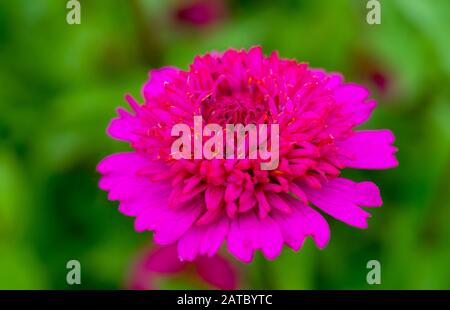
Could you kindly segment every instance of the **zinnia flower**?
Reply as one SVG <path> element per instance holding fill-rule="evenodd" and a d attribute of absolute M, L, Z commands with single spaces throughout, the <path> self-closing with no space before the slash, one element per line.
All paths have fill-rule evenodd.
<path fill-rule="evenodd" d="M 109 192 L 109 200 L 120 200 L 119 209 L 123 214 L 136 217 L 135 229 L 140 232 L 149 230 L 154 232 L 154 241 L 160 245 L 177 244 L 179 259 L 194 260 L 197 255 L 214 255 L 225 241 L 228 251 L 243 262 L 251 262 L 255 250 L 261 250 L 266 259 L 274 259 L 279 255 L 284 244 L 296 251 L 300 249 L 306 237 L 310 236 L 319 248 L 325 248 L 330 238 L 329 227 L 319 210 L 347 224 L 366 229 L 369 213 L 361 207 L 377 207 L 382 205 L 379 189 L 373 182 L 356 182 L 340 177 L 343 168 L 384 169 L 396 166 L 394 136 L 390 130 L 354 130 L 357 126 L 365 122 L 376 105 L 365 88 L 356 84 L 344 83 L 341 75 L 309 68 L 307 64 L 279 58 L 276 52 L 265 58 L 259 46 L 246 51 L 228 50 L 222 54 L 214 53 L 196 57 L 188 71 L 170 67 L 152 71 L 142 90 L 144 102 L 140 105 L 130 96 L 125 96 L 133 111 L 118 110 L 119 117 L 112 120 L 108 130 L 110 136 L 130 143 L 133 151 L 109 156 L 99 164 L 98 171 L 103 175 L 100 181 L 100 188 Z M 171 137 L 171 128 L 178 123 L 193 124 L 193 116 L 202 116 L 206 123 L 227 124 L 279 124 L 279 166 L 273 170 L 260 170 L 260 159 L 174 159 L 171 155 L 171 144 L 177 137 Z"/>
<path fill-rule="evenodd" d="M 197 280 L 209 287 L 225 290 L 230 290 L 237 289 L 237 275 L 235 267 L 225 258 L 217 254 L 211 257 L 205 256 L 197 256 L 193 262 L 181 261 L 178 258 L 176 244 L 171 246 L 151 248 L 146 250 L 133 265 L 127 284 L 127 288 L 137 290 L 160 289 L 160 280 L 175 278 L 183 278 L 193 281 Z"/>

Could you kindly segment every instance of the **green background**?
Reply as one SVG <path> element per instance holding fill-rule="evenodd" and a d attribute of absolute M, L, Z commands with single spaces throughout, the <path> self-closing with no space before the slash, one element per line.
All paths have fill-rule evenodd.
<path fill-rule="evenodd" d="M 251 265 L 238 265 L 241 288 L 272 289 L 450 289 L 450 82 L 450 0 L 382 0 L 382 25 L 367 25 L 365 0 L 226 1 L 227 17 L 209 26 L 189 25 L 173 17 L 178 5 L 177 1 L 146 0 L 142 1 L 81 0 L 81 25 L 66 24 L 66 0 L 4 0 L 0 5 L 0 289 L 122 289 L 132 260 L 143 248 L 151 246 L 151 233 L 134 233 L 132 219 L 119 214 L 116 202 L 108 202 L 105 193 L 98 189 L 95 165 L 108 154 L 129 149 L 126 144 L 107 138 L 105 129 L 117 106 L 124 105 L 123 95 L 128 92 L 137 97 L 150 69 L 170 65 L 186 68 L 195 55 L 211 51 L 262 45 L 266 54 L 277 49 L 281 56 L 308 62 L 313 66 L 342 72 L 347 80 L 361 83 L 371 88 L 380 105 L 365 128 L 390 128 L 397 137 L 399 168 L 383 171 L 345 171 L 343 175 L 358 180 L 372 180 L 380 186 L 384 202 L 383 208 L 373 210 L 367 231 L 353 228 L 328 217 L 331 228 L 331 241 L 325 250 L 319 251 L 309 239 L 298 254 L 287 249 L 273 262 L 265 261 L 259 253 Z M 82 267 L 82 284 L 77 286 L 66 285 L 66 261 L 78 259 Z M 366 263 L 373 258 L 381 262 L 382 285 L 371 286 L 366 283 Z M 197 287 L 185 278 L 166 282 L 165 288 Z M 382 75 L 388 87 L 377 87 L 376 78 Z"/>

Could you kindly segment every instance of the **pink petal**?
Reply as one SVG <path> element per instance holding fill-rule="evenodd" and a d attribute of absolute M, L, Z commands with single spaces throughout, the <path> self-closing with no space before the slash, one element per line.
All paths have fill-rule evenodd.
<path fill-rule="evenodd" d="M 200 254 L 211 256 L 215 254 L 219 249 L 229 230 L 229 219 L 223 217 L 222 219 L 213 224 L 209 225 L 201 243 L 200 248 Z"/>
<path fill-rule="evenodd" d="M 224 198 L 225 202 L 232 202 L 236 200 L 242 192 L 242 187 L 239 186 L 232 183 L 230 184 L 228 184 L 225 190 Z"/>
<path fill-rule="evenodd" d="M 206 190 L 205 194 L 205 198 L 206 206 L 208 210 L 213 210 L 217 208 L 218 208 L 223 199 L 224 192 L 224 188 L 219 186 L 209 185 Z"/>
<path fill-rule="evenodd" d="M 287 203 L 282 199 L 281 199 L 279 194 L 274 193 L 274 194 L 269 192 L 266 196 L 267 196 L 269 202 L 272 208 L 275 208 L 285 213 L 290 213 L 293 211 L 292 210 L 288 203 Z"/>
<path fill-rule="evenodd" d="M 163 68 L 150 71 L 149 75 L 149 79 L 144 85 L 142 89 L 142 94 L 144 98 L 148 101 L 155 97 L 161 95 L 164 91 L 165 84 L 172 82 L 180 71 L 178 68 L 172 67 L 163 67 Z"/>
<path fill-rule="evenodd" d="M 333 72 L 328 75 L 326 85 L 327 88 L 334 89 L 342 84 L 344 77 L 339 73 Z"/>
<path fill-rule="evenodd" d="M 366 121 L 370 116 L 373 110 L 376 106 L 376 102 L 373 100 L 365 101 L 369 95 L 369 91 L 365 88 L 356 84 L 348 83 L 350 84 L 345 84 L 339 87 L 334 91 L 333 96 L 337 103 L 342 104 L 342 108 L 341 112 L 350 116 L 350 120 L 352 121 L 354 125 L 358 125 Z"/>
<path fill-rule="evenodd" d="M 199 250 L 204 234 L 205 228 L 200 226 L 193 226 L 182 236 L 178 243 L 178 258 L 183 261 L 193 261 L 197 257 Z"/>
<path fill-rule="evenodd" d="M 137 153 L 133 152 L 126 153 L 119 153 L 110 155 L 105 158 L 99 163 L 96 170 L 102 174 L 121 174 L 132 175 L 136 173 L 142 167 L 149 162 L 145 157 Z"/>
<path fill-rule="evenodd" d="M 344 165 L 351 168 L 368 169 L 385 169 L 395 167 L 399 164 L 395 156 L 397 148 L 392 145 L 395 139 L 393 133 L 389 130 L 374 130 L 372 131 L 356 131 L 353 136 L 344 141 L 338 142 L 337 145 L 345 157 L 342 160 Z"/>
<path fill-rule="evenodd" d="M 150 196 L 156 195 L 163 190 L 167 190 L 167 184 L 163 189 L 160 183 L 150 181 L 142 177 L 124 177 L 109 189 L 108 200 L 115 200 L 126 201 L 137 197 L 143 193 Z M 108 175 L 103 178 L 108 180 Z"/>
<path fill-rule="evenodd" d="M 192 261 L 199 255 L 205 255 L 212 256 L 217 252 L 226 236 L 228 232 L 229 221 L 225 216 L 219 220 L 213 223 L 206 225 L 200 225 L 202 226 L 195 225 L 188 230 L 183 236 L 178 243 L 178 255 L 181 260 Z"/>
<path fill-rule="evenodd" d="M 201 256 L 196 259 L 195 264 L 198 273 L 200 277 L 204 279 L 206 282 L 219 289 L 226 290 L 233 290 L 237 288 L 237 276 L 235 268 L 229 261 L 219 256 L 209 257 Z"/>
<path fill-rule="evenodd" d="M 108 197 L 111 200 L 121 200 L 119 211 L 130 216 L 138 216 L 142 211 L 156 206 L 159 207 L 167 204 L 167 198 L 170 193 L 170 184 L 165 182 L 155 182 L 148 180 L 148 177 L 142 176 L 137 173 L 144 168 L 159 166 L 141 155 L 136 153 L 119 153 L 107 157 L 97 166 L 97 170 L 103 174 L 99 182 L 100 188 L 109 192 Z"/>
<path fill-rule="evenodd" d="M 187 205 L 182 208 L 175 210 L 170 209 L 165 205 L 162 210 L 158 210 L 159 212 L 153 222 L 151 222 L 154 226 L 154 240 L 157 245 L 168 245 L 178 240 L 192 225 L 196 220 L 202 211 L 197 202 L 192 202 L 191 205 Z M 149 222 L 151 221 L 150 214 L 145 217 Z"/>
<path fill-rule="evenodd" d="M 249 49 L 247 58 L 246 58 L 249 65 L 250 70 L 251 70 L 253 75 L 258 76 L 261 74 L 263 67 L 262 67 L 264 59 L 262 58 L 264 57 L 262 49 L 260 46 L 256 46 Z"/>
<path fill-rule="evenodd" d="M 356 104 L 361 102 L 365 100 L 369 96 L 369 92 L 366 88 L 356 84 L 348 83 L 341 86 L 334 90 L 333 96 L 338 103 L 342 103 L 346 106 L 350 106 L 352 104 Z"/>
<path fill-rule="evenodd" d="M 328 224 L 322 215 L 300 201 L 288 196 L 282 198 L 291 206 L 292 212 L 291 214 L 287 214 L 277 211 L 273 212 L 273 218 L 278 224 L 282 232 L 283 238 L 287 245 L 297 252 L 301 247 L 306 237 L 311 236 L 316 244 L 321 249 L 323 248 L 328 244 L 330 236 L 330 232 Z"/>
<path fill-rule="evenodd" d="M 370 182 L 356 183 L 346 179 L 338 178 L 323 185 L 321 189 L 305 189 L 306 193 L 313 204 L 330 215 L 352 226 L 360 228 L 368 228 L 367 219 L 371 215 L 359 206 L 381 206 L 382 202 L 377 186 Z"/>
<path fill-rule="evenodd" d="M 245 190 L 239 198 L 239 212 L 245 212 L 249 210 L 255 205 L 257 201 L 255 197 L 254 192 L 253 190 Z"/>
<path fill-rule="evenodd" d="M 140 175 L 139 171 L 145 168 L 153 167 L 158 168 L 159 166 L 143 156 L 136 153 L 124 153 L 112 155 L 106 158 L 98 165 L 97 169 L 104 175 L 100 182 L 100 187 L 109 191 L 109 198 L 121 201 L 119 209 L 123 214 L 136 216 L 135 225 L 136 231 L 154 230 L 155 243 L 162 245 L 168 245 L 178 240 L 191 226 L 201 213 L 202 209 L 196 200 L 187 202 L 184 206 L 175 210 L 168 207 L 168 201 L 171 191 L 171 184 L 167 182 L 156 182 L 149 180 L 147 176 Z"/>
<path fill-rule="evenodd" d="M 148 176 L 141 175 L 140 171 L 151 170 L 153 174 L 158 174 L 159 172 L 166 171 L 167 167 L 163 163 L 150 160 L 144 155 L 133 152 L 126 153 L 119 153 L 107 156 L 97 165 L 97 171 L 103 175 L 99 183 L 99 187 L 104 190 L 108 191 L 123 181 L 133 179 L 133 180 L 146 181 L 142 183 L 158 184 L 153 182 L 146 182 L 149 181 Z"/>
<path fill-rule="evenodd" d="M 268 216 L 263 220 L 258 219 L 256 215 L 252 212 L 248 212 L 240 215 L 231 221 L 230 231 L 227 240 L 227 248 L 234 256 L 243 262 L 248 263 L 252 261 L 254 251 L 260 249 L 268 260 L 272 260 L 280 254 L 282 248 L 283 240 L 280 230 L 276 222 Z"/>
<path fill-rule="evenodd" d="M 177 257 L 177 248 L 173 244 L 172 246 L 151 248 L 146 250 L 133 265 L 128 278 L 127 289 L 138 290 L 157 289 L 157 281 L 159 277 L 163 277 L 165 275 L 174 275 L 184 270 L 187 266 L 187 262 L 181 262 Z"/>
<path fill-rule="evenodd" d="M 171 274 L 176 273 L 182 271 L 186 264 L 186 263 L 179 260 L 177 254 L 177 247 L 174 245 L 170 245 L 172 246 L 160 247 L 151 250 L 144 258 L 142 262 L 144 268 L 148 271 Z"/>
<path fill-rule="evenodd" d="M 110 123 L 107 129 L 107 133 L 112 137 L 119 140 L 131 142 L 134 142 L 138 140 L 139 136 L 136 135 L 136 130 L 140 128 L 141 124 L 139 119 L 124 109 L 120 107 L 117 111 L 119 116 L 118 118 L 114 118 Z"/>
<path fill-rule="evenodd" d="M 119 211 L 123 214 L 129 216 L 142 216 L 140 219 L 141 223 L 135 223 L 135 228 L 137 232 L 151 229 L 146 227 L 152 226 L 150 221 L 146 223 L 142 221 L 149 218 L 142 215 L 143 211 L 148 212 L 147 217 L 151 212 L 156 220 L 156 215 L 161 213 L 160 208 L 163 206 L 168 207 L 168 202 L 167 197 L 170 193 L 170 187 L 168 183 L 164 186 L 158 187 L 150 186 L 144 187 L 143 190 L 146 194 L 137 196 L 132 199 L 129 199 L 121 201 L 119 207 Z"/>
<path fill-rule="evenodd" d="M 253 240 L 255 237 L 255 223 L 256 219 L 254 215 L 249 215 L 245 214 L 238 217 L 231 221 L 230 230 L 227 239 L 227 247 L 230 253 L 240 260 L 246 263 L 250 263 L 253 258 L 253 253 L 255 249 Z"/>

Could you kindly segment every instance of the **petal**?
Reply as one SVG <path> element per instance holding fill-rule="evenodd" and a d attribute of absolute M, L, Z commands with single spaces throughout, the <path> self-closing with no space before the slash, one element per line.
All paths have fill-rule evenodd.
<path fill-rule="evenodd" d="M 374 130 L 372 131 L 357 131 L 349 138 L 344 141 L 337 142 L 337 145 L 344 157 L 342 160 L 343 164 L 350 168 L 369 169 L 385 169 L 395 167 L 399 164 L 395 156 L 397 148 L 392 145 L 395 139 L 393 133 L 389 130 Z"/>
<path fill-rule="evenodd" d="M 167 197 L 169 196 L 171 188 L 169 183 L 165 182 L 155 182 L 151 181 L 145 176 L 139 175 L 139 171 L 145 168 L 152 167 L 157 168 L 160 163 L 154 163 L 139 153 L 122 153 L 111 155 L 102 160 L 97 167 L 98 171 L 103 174 L 99 182 L 100 188 L 109 192 L 108 198 L 111 200 L 117 200 L 121 201 L 118 211 L 130 216 L 136 216 L 144 210 L 157 206 L 158 208 L 167 204 Z"/>
<path fill-rule="evenodd" d="M 167 167 L 163 162 L 151 160 L 141 153 L 133 152 L 127 152 L 125 153 L 119 153 L 110 155 L 104 158 L 97 166 L 97 171 L 103 175 L 99 183 L 99 187 L 104 190 L 109 190 L 120 181 L 126 178 L 134 178 L 142 180 L 149 180 L 148 176 L 157 175 L 163 172 L 167 171 Z M 141 174 L 144 172 L 145 176 Z"/>
<path fill-rule="evenodd" d="M 200 254 L 211 256 L 217 252 L 226 236 L 229 230 L 229 218 L 224 217 L 216 223 L 210 225 L 207 230 L 203 238 L 200 248 Z"/>
<path fill-rule="evenodd" d="M 226 290 L 232 290 L 237 288 L 237 274 L 235 268 L 229 261 L 224 258 L 217 255 L 213 257 L 208 257 L 202 256 L 198 257 L 195 262 L 196 269 L 200 277 L 204 279 L 206 282 L 219 289 Z"/>
<path fill-rule="evenodd" d="M 331 89 L 335 89 L 335 88 L 340 86 L 342 83 L 344 79 L 344 77 L 339 73 L 333 72 L 329 74 L 326 79 L 326 87 Z"/>
<path fill-rule="evenodd" d="M 117 178 L 116 184 L 112 185 L 109 190 L 108 199 L 111 200 L 128 201 L 133 199 L 145 193 L 144 195 L 153 197 L 156 195 L 159 197 L 163 193 L 169 196 L 170 192 L 170 188 L 167 183 L 155 182 L 149 180 L 145 178 L 141 177 L 133 176 L 135 177 L 127 177 Z M 109 176 L 105 176 L 103 180 L 111 180 L 114 178 Z"/>
<path fill-rule="evenodd" d="M 165 207 L 156 215 L 155 219 L 151 222 L 154 226 L 154 240 L 157 245 L 168 245 L 178 240 L 193 224 L 201 213 L 202 209 L 199 205 L 197 200 L 179 209 L 175 210 Z M 150 216 L 146 215 L 147 220 L 151 220 Z"/>
<path fill-rule="evenodd" d="M 109 125 L 107 129 L 107 133 L 113 138 L 123 141 L 127 141 L 131 143 L 137 141 L 140 137 L 135 133 L 141 126 L 140 120 L 135 116 L 131 114 L 123 108 L 118 108 L 117 112 L 118 112 L 119 117 L 112 120 Z"/>
<path fill-rule="evenodd" d="M 342 178 L 336 178 L 323 186 L 329 194 L 333 193 L 335 196 L 339 196 L 340 198 L 345 200 L 352 201 L 356 204 L 367 207 L 379 207 L 382 205 L 382 201 L 378 187 L 372 182 L 354 182 L 354 181 Z"/>
<path fill-rule="evenodd" d="M 195 225 L 189 229 L 181 238 L 178 243 L 178 258 L 182 261 L 193 261 L 197 257 L 199 250 L 203 238 L 205 227 L 199 227 Z"/>
<path fill-rule="evenodd" d="M 258 220 L 260 225 L 258 240 L 259 240 L 259 247 L 264 255 L 268 260 L 272 260 L 279 256 L 281 252 L 283 244 L 283 240 L 280 229 L 275 221 L 270 217 L 268 217 L 263 220 Z"/>
<path fill-rule="evenodd" d="M 137 196 L 137 195 L 133 198 L 128 199 L 120 201 L 119 210 L 122 214 L 129 216 L 140 216 L 145 211 L 151 213 L 150 209 L 155 209 L 152 214 L 156 217 L 156 215 L 161 213 L 161 207 L 168 207 L 168 200 L 167 198 L 170 193 L 170 184 L 165 184 L 160 186 L 153 186 L 149 185 L 143 188 L 142 192 L 146 194 Z M 151 226 L 147 223 L 137 224 L 135 222 L 135 229 L 138 231 L 143 231 L 148 228 L 140 228 L 144 226 L 146 227 Z M 144 216 L 141 221 L 145 219 Z"/>
<path fill-rule="evenodd" d="M 249 70 L 251 70 L 252 75 L 256 76 L 260 76 L 261 72 L 262 72 L 263 66 L 264 57 L 262 49 L 260 46 L 256 46 L 249 49 L 248 54 L 246 58 L 247 63 L 248 61 L 248 66 Z"/>
<path fill-rule="evenodd" d="M 343 103 L 346 107 L 355 104 L 359 103 L 365 100 L 369 95 L 369 91 L 365 88 L 359 85 L 351 83 L 343 85 L 334 90 L 333 96 L 338 103 Z"/>
<path fill-rule="evenodd" d="M 230 230 L 227 240 L 227 247 L 230 253 L 243 262 L 248 263 L 252 261 L 254 251 L 260 249 L 266 258 L 271 260 L 277 257 L 280 253 L 282 248 L 283 240 L 280 229 L 275 221 L 268 216 L 264 220 L 258 219 L 254 212 L 248 212 L 240 215 L 231 221 Z"/>
<path fill-rule="evenodd" d="M 205 198 L 206 206 L 208 210 L 213 210 L 218 208 L 220 204 L 223 200 L 224 190 L 224 188 L 219 186 L 209 185 L 206 190 L 205 193 Z"/>
<path fill-rule="evenodd" d="M 175 77 L 181 71 L 177 68 L 173 67 L 164 67 L 159 69 L 151 70 L 149 74 L 149 79 L 144 85 L 142 89 L 142 94 L 144 98 L 148 101 L 155 97 L 159 96 L 164 92 L 164 88 L 165 84 L 174 81 Z"/>
<path fill-rule="evenodd" d="M 185 267 L 186 263 L 179 260 L 177 254 L 177 248 L 174 244 L 170 246 L 162 247 L 158 247 L 150 251 L 144 258 L 142 263 L 145 270 L 153 272 L 166 273 L 170 274 L 180 272 Z"/>
<path fill-rule="evenodd" d="M 139 171 L 150 168 L 160 169 L 158 162 L 154 162 L 137 153 L 124 153 L 112 155 L 106 158 L 101 162 L 97 168 L 100 172 L 104 174 L 100 182 L 100 186 L 110 192 L 110 198 L 121 200 L 119 210 L 126 215 L 136 216 L 135 225 L 135 230 L 139 232 L 147 230 L 155 230 L 154 239 L 156 243 L 162 245 L 168 245 L 178 240 L 190 227 L 200 214 L 202 209 L 197 200 L 191 200 L 177 210 L 169 208 L 168 203 L 172 188 L 170 182 L 156 182 L 149 180 L 148 176 L 140 175 Z"/>
<path fill-rule="evenodd" d="M 254 214 L 250 215 L 244 214 L 232 220 L 230 226 L 230 230 L 227 239 L 227 247 L 230 253 L 234 255 L 238 259 L 246 263 L 250 263 L 253 259 L 254 245 L 255 231 L 255 224 L 256 218 Z"/>
<path fill-rule="evenodd" d="M 149 206 L 150 200 L 142 197 L 140 199 L 132 202 L 132 204 L 129 208 L 134 210 L 136 214 L 136 218 L 134 223 L 134 227 L 137 232 L 143 232 L 147 230 L 153 231 L 156 227 L 160 220 L 164 215 L 168 208 L 168 203 L 166 199 L 166 207 L 161 209 L 162 201 L 156 200 L 154 205 Z"/>
<path fill-rule="evenodd" d="M 187 262 L 182 262 L 178 259 L 176 246 L 172 245 L 173 246 L 150 248 L 152 249 L 146 249 L 138 259 L 132 266 L 128 279 L 127 289 L 139 290 L 158 289 L 158 279 L 167 275 L 176 274 L 184 270 L 187 266 Z"/>
<path fill-rule="evenodd" d="M 183 236 L 178 243 L 178 255 L 181 260 L 193 261 L 198 255 L 205 255 L 212 256 L 217 252 L 226 236 L 228 232 L 229 221 L 225 216 L 218 221 L 207 225 L 195 225 L 188 230 Z"/>
<path fill-rule="evenodd" d="M 359 85 L 350 83 L 349 84 L 345 84 L 335 89 L 333 93 L 333 97 L 338 104 L 342 104 L 342 108 L 341 112 L 349 116 L 354 125 L 358 125 L 366 121 L 370 116 L 373 110 L 376 106 L 376 102 L 373 100 L 366 100 L 369 95 L 369 91 L 365 88 Z"/>
<path fill-rule="evenodd" d="M 301 247 L 306 237 L 311 236 L 318 247 L 322 249 L 328 244 L 330 236 L 329 226 L 325 219 L 316 211 L 299 200 L 284 195 L 283 199 L 290 205 L 292 210 L 291 214 L 287 214 L 277 211 L 273 212 L 273 218 L 278 224 L 282 232 L 283 238 L 287 245 L 295 251 L 298 251 Z"/>
<path fill-rule="evenodd" d="M 125 174 L 130 175 L 134 174 L 147 163 L 150 162 L 145 157 L 137 153 L 133 152 L 129 152 L 125 153 L 119 153 L 110 155 L 105 158 L 99 163 L 96 170 L 102 174 Z"/>
<path fill-rule="evenodd" d="M 371 215 L 359 206 L 380 206 L 382 203 L 379 191 L 375 184 L 368 182 L 357 183 L 346 179 L 338 178 L 323 185 L 321 189 L 305 189 L 306 194 L 313 204 L 328 214 L 352 226 L 360 228 L 368 228 L 367 219 Z"/>
<path fill-rule="evenodd" d="M 275 208 L 285 213 L 289 213 L 293 211 L 292 210 L 288 203 L 279 196 L 281 195 L 274 193 L 270 193 L 266 194 L 267 197 L 271 207 L 274 208 Z"/>

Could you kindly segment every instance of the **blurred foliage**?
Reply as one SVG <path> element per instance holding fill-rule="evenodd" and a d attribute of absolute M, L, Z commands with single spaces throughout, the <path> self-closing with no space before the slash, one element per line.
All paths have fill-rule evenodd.
<path fill-rule="evenodd" d="M 309 239 L 298 254 L 286 248 L 280 258 L 272 262 L 266 261 L 258 254 L 252 264 L 241 267 L 243 288 L 278 289 L 450 289 L 450 180 L 450 92 L 449 88 L 450 66 L 450 2 L 446 0 L 398 0 L 382 1 L 382 25 L 366 25 L 366 0 L 284 0 L 276 1 L 260 0 L 224 1 L 227 11 L 224 18 L 207 25 L 193 25 L 177 19 L 175 13 L 181 1 L 139 0 L 121 1 L 81 0 L 81 25 L 66 24 L 66 1 L 40 0 L 0 1 L 0 207 L 0 289 L 87 289 L 122 288 L 132 259 L 141 248 L 150 245 L 151 233 L 138 234 L 133 231 L 133 220 L 119 214 L 116 203 L 106 201 L 106 194 L 97 188 L 96 164 L 107 154 L 127 149 L 126 145 L 108 138 L 105 129 L 117 106 L 123 105 L 123 94 L 130 93 L 138 98 L 140 88 L 150 69 L 170 64 L 186 68 L 195 55 L 211 51 L 262 45 L 266 53 L 277 49 L 281 56 L 308 62 L 313 66 L 341 72 L 350 80 L 367 85 L 380 105 L 366 128 L 391 128 L 396 133 L 400 167 L 386 171 L 345 171 L 344 174 L 359 180 L 372 180 L 380 185 L 385 206 L 375 211 L 368 229 L 363 231 L 347 226 L 328 217 L 332 232 L 331 242 L 324 251 L 317 250 Z M 82 264 L 82 286 L 71 287 L 65 283 L 66 261 L 77 258 Z M 366 282 L 366 262 L 373 259 L 380 260 L 382 268 L 382 285 L 371 287 Z"/>

